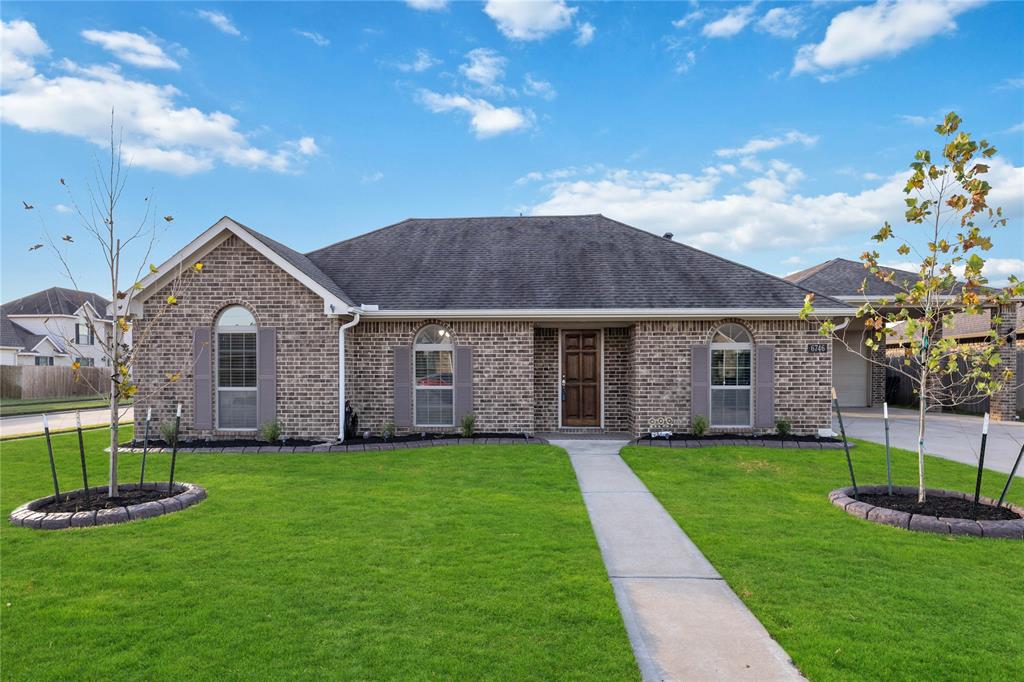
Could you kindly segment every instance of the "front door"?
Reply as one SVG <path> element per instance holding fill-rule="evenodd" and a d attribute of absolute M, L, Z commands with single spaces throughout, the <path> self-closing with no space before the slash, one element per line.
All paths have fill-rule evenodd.
<path fill-rule="evenodd" d="M 573 331 L 563 331 L 562 386 L 562 425 L 567 426 L 601 426 L 601 381 L 599 331 Z"/>

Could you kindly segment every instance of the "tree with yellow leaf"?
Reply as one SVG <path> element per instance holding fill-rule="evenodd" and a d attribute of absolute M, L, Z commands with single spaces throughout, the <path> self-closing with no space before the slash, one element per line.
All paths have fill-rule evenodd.
<path fill-rule="evenodd" d="M 832 320 L 821 322 L 820 331 L 872 363 L 891 368 L 870 350 L 885 349 L 887 335 L 896 328 L 903 338 L 902 356 L 893 369 L 909 378 L 918 397 L 918 432 L 919 502 L 925 502 L 924 448 L 926 412 L 936 407 L 953 407 L 994 394 L 1013 378 L 1009 372 L 1000 371 L 1000 353 L 1015 352 L 992 328 L 984 342 L 967 347 L 941 335 L 943 327 L 951 324 L 955 313 L 979 314 L 984 309 L 994 309 L 993 326 L 999 325 L 998 308 L 1024 296 L 1024 285 L 1012 275 L 1006 288 L 991 288 L 983 273 L 985 260 L 982 254 L 993 247 L 986 230 L 1005 227 L 1007 221 L 1001 209 L 988 206 L 989 184 L 984 178 L 989 169 L 986 161 L 998 153 L 986 140 L 976 141 L 960 128 L 962 120 L 952 111 L 934 129 L 944 140 L 938 162 L 928 149 L 918 150 L 910 167 L 912 171 L 904 187 L 906 234 L 898 234 L 887 221 L 872 238 L 876 243 L 898 242 L 897 254 L 921 261 L 915 276 L 908 278 L 879 264 L 878 250 L 865 251 L 860 257 L 866 272 L 860 289 L 865 298 L 854 315 L 865 322 L 864 344 L 869 352 L 863 353 L 846 343 Z M 874 278 L 894 285 L 899 293 L 881 298 L 867 296 L 868 282 Z M 801 317 L 806 319 L 813 315 L 813 295 L 808 295 Z"/>

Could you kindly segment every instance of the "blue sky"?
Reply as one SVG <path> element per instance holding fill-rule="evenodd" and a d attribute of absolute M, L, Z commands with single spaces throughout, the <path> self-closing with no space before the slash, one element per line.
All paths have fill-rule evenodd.
<path fill-rule="evenodd" d="M 598 212 L 780 275 L 837 256 L 856 258 L 883 219 L 902 226 L 902 179 L 915 148 L 938 145 L 931 127 L 954 108 L 977 137 L 988 137 L 1001 151 L 992 168 L 993 199 L 1009 213 L 1011 226 L 996 233 L 990 279 L 1024 272 L 1024 3 L 941 2 L 813 3 L 527 3 L 418 1 L 407 3 L 3 3 L 2 157 L 2 298 L 7 300 L 63 281 L 48 250 L 27 251 L 43 230 L 79 237 L 69 256 L 83 288 L 103 289 L 103 276 L 57 180 L 63 176 L 80 201 L 114 106 L 134 165 L 123 205 L 125 223 L 139 216 L 143 197 L 155 192 L 161 234 L 151 259 L 158 263 L 225 214 L 303 251 L 409 217 Z"/>

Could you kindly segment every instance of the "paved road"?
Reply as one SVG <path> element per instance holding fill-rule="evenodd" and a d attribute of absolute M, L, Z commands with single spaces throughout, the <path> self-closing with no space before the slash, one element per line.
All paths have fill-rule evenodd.
<path fill-rule="evenodd" d="M 752 680 L 763 681 L 803 679 L 786 654 L 618 454 L 628 441 L 565 439 L 550 442 L 568 450 L 615 595 L 644 680 Z"/>
<path fill-rule="evenodd" d="M 930 414 L 926 416 L 925 453 L 975 466 L 977 466 L 982 424 L 981 417 L 949 414 Z M 1024 424 L 1017 422 L 991 422 L 985 457 L 985 468 L 1008 474 L 1024 442 Z M 845 408 L 841 411 L 848 436 L 884 444 L 884 430 L 881 408 Z M 916 451 L 918 438 L 917 411 L 892 407 L 890 411 L 890 437 L 893 447 Z M 1024 463 L 1017 471 L 1017 477 L 1024 477 Z M 838 432 L 838 422 L 834 420 L 833 428 Z"/>
<path fill-rule="evenodd" d="M 0 437 L 38 433 L 42 433 L 42 415 L 23 415 L 0 418 Z M 109 408 L 81 410 L 82 426 L 100 426 L 110 424 Z M 55 430 L 75 427 L 75 412 L 48 413 L 49 426 L 51 430 Z M 133 419 L 133 408 L 127 407 L 121 419 L 121 424 L 130 424 Z"/>

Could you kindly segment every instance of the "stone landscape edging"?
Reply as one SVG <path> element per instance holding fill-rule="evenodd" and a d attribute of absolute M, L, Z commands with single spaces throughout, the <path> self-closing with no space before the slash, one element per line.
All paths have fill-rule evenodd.
<path fill-rule="evenodd" d="M 843 442 L 813 441 L 800 441 L 794 440 L 786 441 L 768 440 L 755 438 L 743 439 L 735 438 L 727 439 L 711 437 L 707 438 L 673 441 L 666 439 L 657 439 L 635 438 L 630 443 L 639 446 L 677 448 L 696 448 L 726 446 L 734 446 L 757 447 L 791 449 L 843 449 Z M 849 443 L 850 448 L 854 447 L 855 443 Z"/>
<path fill-rule="evenodd" d="M 202 486 L 186 482 L 174 482 L 175 495 L 164 499 L 108 509 L 73 512 L 36 512 L 39 507 L 54 501 L 53 495 L 30 501 L 13 510 L 8 518 L 13 525 L 42 530 L 56 530 L 114 524 L 155 517 L 183 510 L 200 502 L 208 496 Z M 142 490 L 158 490 L 167 488 L 167 482 L 153 482 L 141 484 Z M 89 487 L 90 493 L 105 494 L 108 490 L 107 486 Z M 118 486 L 123 490 L 139 490 L 140 484 L 128 483 Z"/>
<path fill-rule="evenodd" d="M 188 447 L 178 448 L 179 453 L 209 454 L 220 453 L 311 453 L 379 451 L 460 445 L 533 445 L 548 444 L 547 439 L 536 437 L 528 438 L 448 438 L 428 440 L 344 445 L 326 443 L 312 446 L 280 446 L 272 445 L 237 447 L 218 446 L 192 448 Z M 163 447 L 151 447 L 146 450 L 150 453 L 171 453 L 173 448 Z M 120 447 L 119 452 L 142 453 L 143 447 Z"/>
<path fill-rule="evenodd" d="M 1024 518 L 1008 520 L 971 520 L 913 514 L 858 501 L 853 498 L 853 486 L 832 490 L 827 497 L 833 505 L 845 510 L 848 514 L 876 523 L 912 531 L 959 535 L 968 535 L 1006 539 L 1024 540 Z M 974 500 L 972 494 L 942 489 L 926 488 L 926 495 Z M 887 493 L 889 488 L 885 485 L 857 486 L 860 493 L 874 494 Z M 919 488 L 911 486 L 893 486 L 893 492 L 900 494 L 917 494 Z M 1024 515 L 1024 507 L 1005 502 L 1002 506 L 1018 514 Z M 981 495 L 978 502 L 992 506 L 997 506 L 997 501 Z"/>

